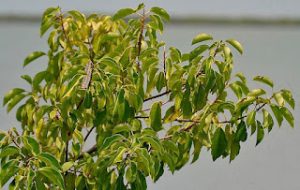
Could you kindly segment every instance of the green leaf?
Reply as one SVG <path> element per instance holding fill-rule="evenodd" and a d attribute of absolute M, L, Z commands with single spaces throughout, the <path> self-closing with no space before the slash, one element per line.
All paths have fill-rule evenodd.
<path fill-rule="evenodd" d="M 40 154 L 36 156 L 40 161 L 44 162 L 47 166 L 52 167 L 56 167 L 54 168 L 60 169 L 61 167 L 58 161 L 52 154 L 45 152 L 41 152 Z"/>
<path fill-rule="evenodd" d="M 153 149 L 154 150 L 159 151 L 157 152 L 162 152 L 162 146 L 159 141 L 159 140 L 156 139 L 152 137 L 147 136 L 143 136 L 140 138 L 139 139 L 141 143 L 141 144 L 146 143 L 150 145 Z"/>
<path fill-rule="evenodd" d="M 26 66 L 33 61 L 44 55 L 47 55 L 43 52 L 39 51 L 34 51 L 36 52 L 33 52 L 26 57 L 23 64 L 24 68 Z"/>
<path fill-rule="evenodd" d="M 69 13 L 69 14 L 76 19 L 83 23 L 85 22 L 85 16 L 83 14 L 76 10 L 72 10 L 67 12 Z"/>
<path fill-rule="evenodd" d="M 257 121 L 257 135 L 256 146 L 263 140 L 264 136 L 264 130 L 262 125 L 261 122 Z"/>
<path fill-rule="evenodd" d="M 7 112 L 10 112 L 15 106 L 17 104 L 24 98 L 27 96 L 24 94 L 18 94 L 12 98 L 9 102 L 7 106 Z"/>
<path fill-rule="evenodd" d="M 169 21 L 170 19 L 170 17 L 166 10 L 162 9 L 164 8 L 157 7 L 153 7 L 149 10 L 152 12 L 163 18 L 164 20 Z"/>
<path fill-rule="evenodd" d="M 137 167 L 136 163 L 132 162 L 131 162 L 127 169 L 125 174 L 126 178 L 126 180 L 130 183 L 134 182 L 136 180 L 137 174 Z"/>
<path fill-rule="evenodd" d="M 30 84 L 32 84 L 32 78 L 28 75 L 22 75 L 21 78 L 28 82 Z"/>
<path fill-rule="evenodd" d="M 292 114 L 286 107 L 282 107 L 280 110 L 280 112 L 281 112 L 283 116 L 287 121 L 290 125 L 292 127 L 294 127 L 294 118 Z"/>
<path fill-rule="evenodd" d="M 12 146 L 8 146 L 6 147 L 2 149 L 1 148 L 0 155 L 0 159 L 1 159 L 8 156 L 12 156 L 18 154 L 19 154 L 20 150 L 16 147 Z"/>
<path fill-rule="evenodd" d="M 292 108 L 294 109 L 295 107 L 295 101 L 293 97 L 291 92 L 289 90 L 283 89 L 284 90 L 280 90 L 282 91 L 282 95 L 284 99 L 291 107 Z"/>
<path fill-rule="evenodd" d="M 210 35 L 205 33 L 201 33 L 199 34 L 195 37 L 194 37 L 192 41 L 192 45 L 194 45 L 194 44 L 204 41 L 211 40 L 214 38 Z"/>
<path fill-rule="evenodd" d="M 284 106 L 284 99 L 281 93 L 282 92 L 277 92 L 279 93 L 276 93 L 275 92 L 274 97 L 277 103 L 280 107 Z"/>
<path fill-rule="evenodd" d="M 192 163 L 194 163 L 199 158 L 202 146 L 201 141 L 198 139 L 193 139 L 194 149 Z"/>
<path fill-rule="evenodd" d="M 115 134 L 121 133 L 124 132 L 130 132 L 130 128 L 129 125 L 125 124 L 120 124 L 116 126 L 113 128 L 113 129 L 112 133 Z"/>
<path fill-rule="evenodd" d="M 52 182 L 52 183 L 56 185 L 61 189 L 65 189 L 63 176 L 62 175 L 56 168 L 50 167 L 42 167 L 44 168 L 39 168 L 38 171 L 39 172 L 43 175 L 48 178 L 48 180 Z"/>
<path fill-rule="evenodd" d="M 25 90 L 20 88 L 15 88 L 11 90 L 4 96 L 3 102 L 3 106 L 7 104 L 11 99 L 17 95 L 22 93 L 26 91 Z"/>
<path fill-rule="evenodd" d="M 91 92 L 90 91 L 86 91 L 84 99 L 84 102 L 83 103 L 85 108 L 91 108 L 91 107 L 93 103 L 92 98 L 93 98 Z"/>
<path fill-rule="evenodd" d="M 112 18 L 114 19 L 112 20 L 116 20 L 115 21 L 123 18 L 132 14 L 136 12 L 134 9 L 130 8 L 125 8 L 123 9 L 119 9 L 121 10 L 117 11 L 116 15 L 115 13 Z"/>
<path fill-rule="evenodd" d="M 248 126 L 249 124 L 249 126 L 255 124 L 255 121 L 256 111 L 252 111 L 248 114 L 246 122 Z"/>
<path fill-rule="evenodd" d="M 68 161 L 70 162 L 65 162 L 62 166 L 62 171 L 65 172 L 69 170 L 74 164 L 74 162 L 72 161 Z"/>
<path fill-rule="evenodd" d="M 255 81 L 261 82 L 268 85 L 273 88 L 274 84 L 273 86 L 273 81 L 269 78 L 265 76 L 257 76 L 252 79 Z"/>
<path fill-rule="evenodd" d="M 109 57 L 104 57 L 100 59 L 101 64 L 103 64 L 107 66 L 107 68 L 106 69 L 113 74 L 114 74 L 118 75 L 120 72 L 120 68 L 116 61 L 113 59 Z"/>
<path fill-rule="evenodd" d="M 235 139 L 236 141 L 240 141 L 245 142 L 247 139 L 247 132 L 246 125 L 244 121 L 241 121 L 237 127 L 237 130 L 235 135 Z"/>
<path fill-rule="evenodd" d="M 277 121 L 279 126 L 283 125 L 282 124 L 283 118 L 283 116 L 281 112 L 280 107 L 276 106 L 278 105 L 271 104 L 270 107 Z"/>
<path fill-rule="evenodd" d="M 150 111 L 150 127 L 156 131 L 160 131 L 162 128 L 161 107 L 161 102 L 157 102 L 153 104 Z"/>
<path fill-rule="evenodd" d="M 26 178 L 27 182 L 27 190 L 31 190 L 33 185 L 33 183 L 32 183 L 35 176 L 35 172 L 34 171 L 30 169 L 27 175 L 27 180 Z"/>
<path fill-rule="evenodd" d="M 40 36 L 43 36 L 52 25 L 54 24 L 55 20 L 53 19 L 56 15 L 59 10 L 60 10 L 59 7 L 51 7 L 47 9 L 46 9 L 43 14 L 40 30 Z"/>
<path fill-rule="evenodd" d="M 242 89 L 237 83 L 233 83 L 229 85 L 231 89 L 234 93 L 238 99 L 242 99 L 241 98 L 243 94 Z"/>
<path fill-rule="evenodd" d="M 160 72 L 157 77 L 156 87 L 159 93 L 161 91 L 162 89 L 166 84 L 165 77 L 163 72 Z"/>
<path fill-rule="evenodd" d="M 40 147 L 38 142 L 33 138 L 29 136 L 24 136 L 23 138 L 23 142 L 26 148 L 28 148 L 34 155 L 38 155 L 40 152 Z"/>
<path fill-rule="evenodd" d="M 243 48 L 241 44 L 236 40 L 232 39 L 228 39 L 227 41 L 226 39 L 226 42 L 233 46 L 240 54 L 243 54 Z"/>
<path fill-rule="evenodd" d="M 235 159 L 238 154 L 239 154 L 240 150 L 240 142 L 234 142 L 236 141 L 232 142 L 230 149 L 230 162 Z"/>
<path fill-rule="evenodd" d="M 218 127 L 215 132 L 212 139 L 212 152 L 211 150 L 213 161 L 214 161 L 222 155 L 225 151 L 227 146 L 227 142 L 225 134 L 222 128 Z"/>
<path fill-rule="evenodd" d="M 79 85 L 80 80 L 85 76 L 83 75 L 76 75 L 75 78 L 74 76 L 72 80 L 71 78 L 71 80 L 68 84 L 64 93 L 63 97 L 67 97 L 71 95 L 71 93 L 75 87 Z"/>
<path fill-rule="evenodd" d="M 207 45 L 201 45 L 199 46 L 190 52 L 189 59 L 190 61 L 194 59 L 195 58 L 200 55 L 208 49 L 209 49 L 209 46 Z"/>
<path fill-rule="evenodd" d="M 260 96 L 266 94 L 265 90 L 261 89 L 255 89 L 248 93 L 248 96 L 254 96 L 255 97 Z"/>
<path fill-rule="evenodd" d="M 106 138 L 105 139 L 101 147 L 101 149 L 105 149 L 110 147 L 112 145 L 117 142 L 119 142 L 125 138 L 121 135 L 119 134 L 115 134 Z"/>
<path fill-rule="evenodd" d="M 39 72 L 34 76 L 33 81 L 33 85 L 32 83 L 34 90 L 38 90 L 40 84 L 46 77 L 49 73 L 46 72 L 48 71 L 42 71 L 40 72 Z"/>
<path fill-rule="evenodd" d="M 244 83 L 248 82 L 246 80 L 246 78 L 243 73 L 240 72 L 235 75 L 236 76 Z"/>
<path fill-rule="evenodd" d="M 13 159 L 11 160 L 10 160 L 1 166 L 0 179 L 0 188 L 4 186 L 7 182 L 8 181 L 16 174 L 19 169 L 18 165 L 18 160 Z"/>

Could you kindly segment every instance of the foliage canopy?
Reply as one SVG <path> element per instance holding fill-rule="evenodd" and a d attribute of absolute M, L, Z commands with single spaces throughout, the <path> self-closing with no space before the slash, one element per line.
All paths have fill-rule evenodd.
<path fill-rule="evenodd" d="M 180 169 L 190 161 L 195 162 L 203 148 L 210 150 L 213 160 L 228 157 L 231 162 L 239 154 L 241 142 L 246 141 L 249 135 L 256 133 L 258 145 L 263 139 L 265 132 L 273 129 L 274 117 L 280 127 L 284 119 L 294 127 L 294 118 L 289 109 L 295 105 L 291 92 L 285 89 L 275 91 L 271 80 L 264 76 L 257 76 L 252 79 L 267 86 L 267 91 L 261 88 L 250 89 L 246 79 L 242 73 L 232 74 L 233 64 L 232 48 L 243 54 L 242 44 L 233 39 L 214 41 L 212 35 L 201 33 L 192 39 L 192 51 L 185 53 L 174 47 L 167 47 L 165 43 L 159 40 L 158 35 L 164 31 L 164 22 L 171 18 L 163 8 L 154 7 L 145 13 L 144 5 L 140 4 L 136 9 L 129 8 L 121 9 L 113 17 L 93 14 L 88 16 L 74 10 L 63 13 L 59 7 L 47 9 L 43 14 L 40 35 L 49 34 L 48 40 L 49 48 L 48 52 L 37 51 L 30 54 L 24 61 L 24 67 L 29 66 L 37 58 L 48 56 L 47 68 L 32 77 L 27 75 L 20 76 L 29 84 L 30 90 L 15 88 L 8 92 L 4 98 L 8 113 L 19 103 L 15 118 L 21 123 L 21 131 L 14 128 L 6 132 L 0 131 L 0 187 L 10 181 L 10 189 L 147 189 L 146 177 L 150 176 L 153 181 L 157 181 L 163 174 L 166 167 L 172 172 Z M 94 138 L 95 145 L 91 147 L 84 146 L 88 138 Z M 134 14 L 139 16 L 135 17 L 124 18 Z"/>

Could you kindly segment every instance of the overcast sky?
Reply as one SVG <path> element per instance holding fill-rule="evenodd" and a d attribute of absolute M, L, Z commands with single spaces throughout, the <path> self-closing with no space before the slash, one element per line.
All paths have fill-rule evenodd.
<path fill-rule="evenodd" d="M 173 15 L 186 15 L 184 16 L 193 15 L 197 15 L 240 16 L 253 16 L 276 17 L 300 17 L 300 0 L 153 0 L 149 1 L 144 1 L 147 6 L 160 6 L 165 8 Z M 67 0 L 14 0 L 1 0 L 0 14 L 17 14 L 21 13 L 40 14 L 46 7 L 60 5 L 64 10 L 75 9 L 83 11 L 93 11 L 111 13 L 123 7 L 134 7 L 143 1 L 133 0 Z"/>

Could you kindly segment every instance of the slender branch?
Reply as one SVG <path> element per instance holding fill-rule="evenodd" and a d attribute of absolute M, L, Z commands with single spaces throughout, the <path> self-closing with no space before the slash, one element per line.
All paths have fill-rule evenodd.
<path fill-rule="evenodd" d="M 267 103 L 263 103 L 262 105 L 255 109 L 256 112 L 261 110 Z M 232 123 L 232 121 L 228 120 L 223 120 L 225 121 L 220 121 L 219 124 Z M 247 115 L 244 115 L 238 118 L 237 119 L 237 120 L 241 120 L 247 117 Z"/>
<path fill-rule="evenodd" d="M 158 94 L 154 96 L 144 99 L 144 102 L 146 102 L 153 99 L 158 98 L 165 95 L 169 94 L 171 91 L 172 90 L 168 90 L 160 94 Z"/>
<path fill-rule="evenodd" d="M 63 15 L 60 9 L 60 13 L 58 17 L 59 17 L 62 31 L 64 36 L 66 40 L 68 45 L 71 45 L 70 41 L 67 35 L 67 33 L 65 29 L 63 19 Z M 72 47 L 71 50 L 73 51 Z"/>
<path fill-rule="evenodd" d="M 170 100 L 164 102 L 163 101 L 162 106 L 170 102 Z M 143 110 L 141 111 L 143 112 L 148 111 L 152 108 L 148 108 Z"/>
<path fill-rule="evenodd" d="M 148 116 L 135 116 L 136 119 L 148 119 L 150 117 Z"/>
<path fill-rule="evenodd" d="M 69 146 L 69 141 L 68 139 L 66 143 L 65 154 L 65 162 L 68 162 L 68 158 Z"/>
<path fill-rule="evenodd" d="M 199 120 L 185 119 L 176 119 L 174 120 L 181 123 L 188 122 L 197 123 L 201 123 L 201 121 Z"/>
<path fill-rule="evenodd" d="M 181 127 L 180 132 L 187 132 L 191 130 L 196 124 L 201 122 L 200 120 L 182 119 L 177 119 L 174 121 L 181 122 L 189 122 L 193 123 L 184 128 L 182 128 Z M 91 154 L 97 151 L 97 146 L 95 145 L 93 145 L 90 149 L 86 151 L 86 153 Z M 162 138 L 160 139 L 162 140 L 168 140 L 172 138 L 172 135 L 168 135 Z M 255 111 L 259 111 L 268 103 L 264 103 L 256 109 L 255 110 Z M 231 123 L 231 121 L 228 121 L 227 120 L 219 122 L 219 124 L 227 123 Z M 149 116 L 137 116 L 134 118 L 149 118 Z M 241 120 L 248 116 L 246 115 L 240 117 L 236 120 Z M 79 154 L 78 160 L 83 158 L 84 153 L 83 152 L 80 156 Z"/>
<path fill-rule="evenodd" d="M 93 126 L 88 132 L 85 137 L 84 140 L 85 143 L 86 141 L 93 130 L 94 130 L 95 126 Z"/>

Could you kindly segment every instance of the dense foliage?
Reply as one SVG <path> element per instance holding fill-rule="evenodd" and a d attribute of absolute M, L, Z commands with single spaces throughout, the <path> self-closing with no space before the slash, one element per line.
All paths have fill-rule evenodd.
<path fill-rule="evenodd" d="M 60 7 L 47 9 L 44 13 L 40 30 L 41 36 L 48 34 L 49 49 L 47 53 L 39 51 L 31 53 L 24 61 L 25 67 L 38 58 L 47 56 L 48 62 L 47 68 L 32 77 L 27 75 L 20 76 L 30 85 L 30 89 L 13 88 L 3 99 L 8 112 L 19 103 L 15 118 L 21 123 L 21 129 L 13 128 L 6 132 L 0 131 L 0 187 L 10 182 L 9 189 L 135 189 L 142 190 L 147 188 L 146 179 L 149 175 L 153 181 L 157 181 L 163 174 L 166 168 L 172 172 L 178 170 L 190 161 L 194 162 L 198 159 L 201 149 L 210 149 L 213 160 L 228 157 L 231 162 L 239 153 L 241 143 L 247 140 L 249 135 L 256 134 L 258 145 L 263 139 L 266 131 L 271 131 L 276 119 L 279 127 L 285 119 L 293 127 L 294 119 L 289 109 L 294 107 L 294 100 L 290 91 L 283 89 L 276 92 L 273 88 L 273 82 L 267 77 L 257 76 L 252 79 L 266 86 L 267 91 L 261 88 L 249 89 L 246 79 L 242 73 L 232 74 L 233 58 L 232 47 L 242 54 L 243 48 L 238 41 L 231 39 L 225 41 L 219 40 L 214 41 L 212 36 L 202 33 L 196 36 L 192 41 L 192 51 L 185 53 L 174 47 L 169 47 L 159 39 L 158 34 L 164 31 L 164 22 L 171 18 L 163 8 L 155 7 L 146 12 L 142 3 L 135 9 L 127 8 L 119 10 L 114 16 L 98 15 L 94 14 L 87 16 L 75 10 L 62 13 Z M 95 145 L 87 148 L 86 140 L 93 137 Z"/>

